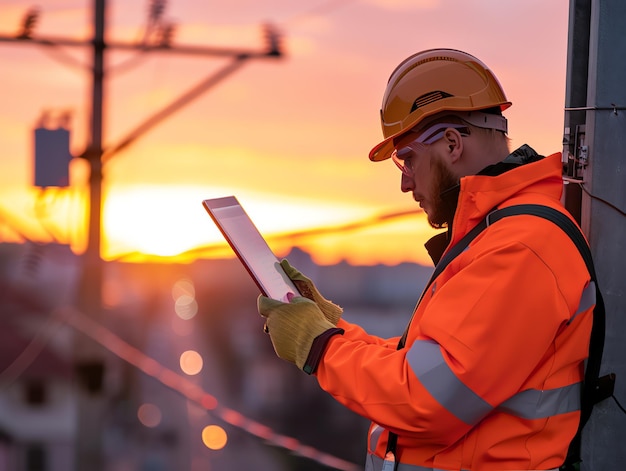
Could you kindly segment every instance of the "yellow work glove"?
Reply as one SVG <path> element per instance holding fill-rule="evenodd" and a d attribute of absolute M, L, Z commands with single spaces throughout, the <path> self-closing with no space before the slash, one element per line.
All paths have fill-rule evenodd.
<path fill-rule="evenodd" d="M 324 298 L 317 289 L 312 281 L 296 269 L 290 265 L 287 259 L 283 259 L 280 263 L 287 276 L 292 280 L 302 296 L 315 302 L 322 312 L 327 320 L 336 326 L 344 310 L 339 306 Z"/>
<path fill-rule="evenodd" d="M 270 336 L 275 352 L 279 357 L 296 365 L 301 369 L 310 374 L 311 370 L 305 368 L 308 357 L 315 338 L 329 330 L 338 331 L 332 323 L 328 321 L 314 301 L 303 297 L 294 297 L 289 304 L 260 295 L 257 304 L 259 313 L 266 318 L 266 331 Z"/>

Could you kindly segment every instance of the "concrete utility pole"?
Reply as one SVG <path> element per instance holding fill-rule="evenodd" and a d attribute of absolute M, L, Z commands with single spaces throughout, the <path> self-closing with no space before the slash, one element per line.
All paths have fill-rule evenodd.
<path fill-rule="evenodd" d="M 568 185 L 574 192 L 568 190 L 571 210 L 579 215 L 582 228 L 589 239 L 600 286 L 606 306 L 606 337 L 601 374 L 615 373 L 617 378 L 614 395 L 622 405 L 626 402 L 626 349 L 623 337 L 626 330 L 626 239 L 626 123 L 626 68 L 623 61 L 626 56 L 626 37 L 623 32 L 626 21 L 626 3 L 622 0 L 570 0 L 564 151 L 571 154 L 567 167 L 568 175 L 581 183 Z M 582 470 L 622 471 L 626 462 L 626 449 L 623 444 L 626 433 L 626 416 L 611 397 L 596 405 L 582 436 Z M 575 204 L 577 194 L 579 203 Z"/>
<path fill-rule="evenodd" d="M 172 25 L 164 25 L 157 45 L 144 44 L 106 43 L 106 0 L 94 0 L 93 5 L 94 38 L 89 42 L 79 41 L 69 38 L 51 38 L 35 37 L 34 32 L 39 14 L 37 10 L 29 10 L 24 19 L 20 33 L 14 36 L 0 36 L 0 42 L 16 42 L 47 47 L 58 45 L 88 47 L 93 48 L 91 114 L 90 119 L 90 142 L 80 156 L 90 163 L 90 186 L 87 247 L 83 257 L 82 274 L 78 291 L 77 308 L 94 319 L 100 320 L 102 316 L 102 296 L 103 266 L 101 258 L 101 225 L 103 161 L 129 145 L 151 128 L 194 99 L 239 68 L 249 59 L 282 57 L 279 35 L 267 24 L 265 28 L 267 47 L 261 51 L 195 46 L 171 45 Z M 152 52 L 221 57 L 231 57 L 233 61 L 215 74 L 208 77 L 165 108 L 149 118 L 118 143 L 104 149 L 103 144 L 103 130 L 105 95 L 105 52 L 112 49 L 135 50 L 145 53 Z M 94 342 L 79 334 L 75 346 L 75 359 L 78 377 L 78 420 L 76 442 L 76 471 L 100 471 L 104 469 L 104 461 L 102 451 L 102 436 L 106 412 L 106 400 L 104 388 L 104 377 L 106 373 L 106 353 Z M 150 21 L 159 19 L 165 7 L 166 0 L 152 0 Z"/>

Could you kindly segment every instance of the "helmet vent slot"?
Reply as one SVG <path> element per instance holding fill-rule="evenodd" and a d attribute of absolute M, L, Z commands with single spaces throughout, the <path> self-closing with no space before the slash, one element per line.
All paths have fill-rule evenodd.
<path fill-rule="evenodd" d="M 439 100 L 454 96 L 442 91 L 434 91 L 423 95 L 417 98 L 414 102 L 412 106 L 410 111 L 411 113 L 417 109 Z"/>

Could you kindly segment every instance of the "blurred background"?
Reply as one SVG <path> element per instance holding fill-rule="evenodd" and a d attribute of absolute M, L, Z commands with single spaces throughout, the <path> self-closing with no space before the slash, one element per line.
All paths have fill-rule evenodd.
<path fill-rule="evenodd" d="M 387 78 L 397 64 L 412 53 L 432 47 L 454 47 L 476 55 L 495 71 L 514 106 L 507 112 L 512 148 L 527 142 L 543 155 L 561 151 L 567 51 L 568 1 L 420 0 L 251 1 L 207 2 L 196 0 L 49 0 L 42 2 L 0 0 L 0 398 L 0 470 L 58 471 L 63 470 L 140 471 L 229 469 L 297 470 L 360 469 L 365 453 L 367 422 L 339 406 L 318 388 L 314 379 L 276 358 L 255 307 L 258 291 L 222 239 L 200 203 L 205 198 L 236 195 L 277 254 L 315 280 L 324 295 L 345 307 L 345 317 L 384 337 L 400 336 L 432 268 L 422 244 L 434 234 L 412 198 L 399 192 L 400 174 L 391 162 L 370 163 L 366 154 L 381 136 L 378 112 Z"/>

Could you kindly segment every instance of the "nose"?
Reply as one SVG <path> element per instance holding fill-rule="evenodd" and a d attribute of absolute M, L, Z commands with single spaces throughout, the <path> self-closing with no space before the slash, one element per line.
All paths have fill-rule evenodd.
<path fill-rule="evenodd" d="M 402 173 L 401 176 L 401 191 L 405 193 L 410 192 L 414 189 L 414 179 Z"/>

